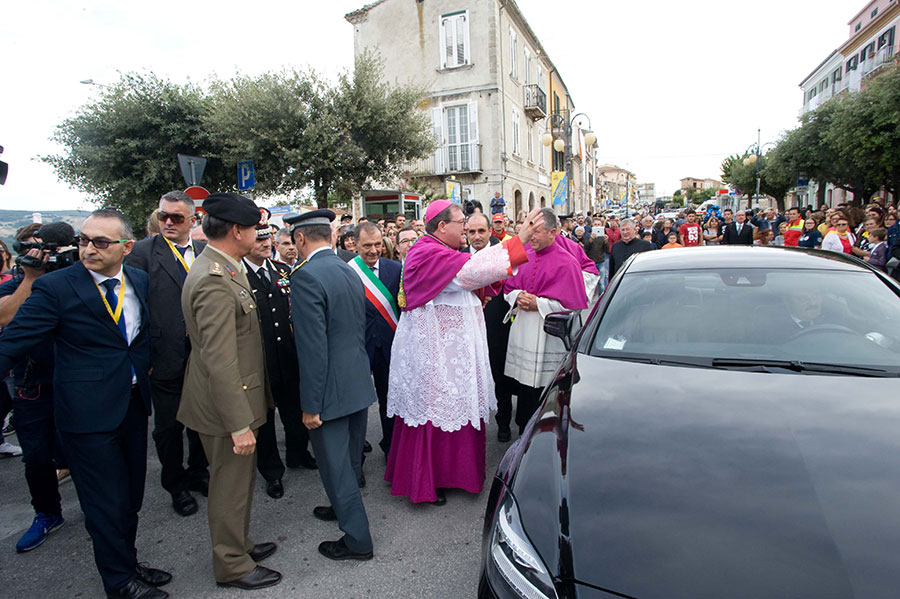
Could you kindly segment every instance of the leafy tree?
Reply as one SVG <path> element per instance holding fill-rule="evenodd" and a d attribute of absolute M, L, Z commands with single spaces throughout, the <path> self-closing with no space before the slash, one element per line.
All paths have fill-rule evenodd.
<path fill-rule="evenodd" d="M 153 75 L 129 73 L 121 76 L 119 81 L 101 90 L 99 98 L 83 106 L 76 115 L 63 121 L 56 129 L 51 139 L 65 148 L 61 154 L 39 157 L 42 161 L 51 164 L 61 180 L 92 196 L 93 204 L 118 207 L 139 230 L 148 216 L 156 207 L 161 195 L 171 190 L 185 187 L 177 159 L 178 153 L 205 157 L 209 160 L 203 175 L 203 185 L 219 190 L 236 179 L 218 158 L 217 148 L 204 127 L 202 117 L 208 105 L 201 90 L 192 85 L 179 85 Z"/>
<path fill-rule="evenodd" d="M 256 167 L 258 193 L 267 194 L 293 191 L 311 186 L 318 207 L 327 207 L 329 197 L 346 201 L 347 195 L 375 181 L 389 180 L 398 174 L 403 163 L 427 155 L 434 147 L 430 125 L 424 113 L 417 109 L 424 90 L 411 86 L 392 87 L 382 81 L 382 62 L 375 54 L 365 53 L 357 58 L 353 73 L 342 73 L 335 87 L 328 86 L 316 74 L 291 71 L 216 83 L 212 88 L 213 109 L 209 114 L 209 129 L 215 131 L 229 160 L 253 159 Z"/>

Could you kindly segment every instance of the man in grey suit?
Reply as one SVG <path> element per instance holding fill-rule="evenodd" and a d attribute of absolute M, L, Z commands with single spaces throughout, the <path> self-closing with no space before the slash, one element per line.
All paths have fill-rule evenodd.
<path fill-rule="evenodd" d="M 322 542 L 317 549 L 323 556 L 336 560 L 352 559 L 365 560 L 373 558 L 373 546 L 367 517 L 358 485 L 362 472 L 362 456 L 365 439 L 368 406 L 377 401 L 374 386 L 368 369 L 345 366 L 368 364 L 365 342 L 365 290 L 358 276 L 331 248 L 331 222 L 336 216 L 331 210 L 316 210 L 285 218 L 302 261 L 291 277 L 291 313 L 300 369 L 300 394 L 303 423 L 308 429 L 323 485 L 331 503 L 331 507 L 316 507 L 313 515 L 324 520 L 337 520 L 344 535 L 340 540 Z"/>

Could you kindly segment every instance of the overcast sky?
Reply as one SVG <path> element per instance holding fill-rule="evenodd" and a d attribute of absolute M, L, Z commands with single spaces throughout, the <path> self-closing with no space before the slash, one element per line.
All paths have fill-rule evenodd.
<path fill-rule="evenodd" d="M 600 160 L 632 169 L 640 181 L 657 183 L 657 195 L 672 194 L 683 176 L 719 178 L 722 159 L 755 143 L 757 128 L 762 128 L 762 142 L 776 141 L 781 131 L 795 127 L 802 99 L 798 83 L 848 37 L 847 21 L 866 4 L 862 1 L 762 0 L 739 2 L 728 0 L 642 1 L 518 0 L 518 4 L 567 84 L 578 111 L 586 111 L 598 136 Z M 86 78 L 102 83 L 116 81 L 119 72 L 150 70 L 176 81 L 203 82 L 214 74 L 224 79 L 238 72 L 253 74 L 288 66 L 310 67 L 329 76 L 352 64 L 352 28 L 343 15 L 368 3 L 362 0 L 225 2 L 169 0 L 127 2 L 107 0 L 30 0 L 6 3 L 0 25 L 4 64 L 0 102 L 0 144 L 6 149 L 0 158 L 10 164 L 9 180 L 0 190 L 0 209 L 42 209 L 88 208 L 84 195 L 59 182 L 51 168 L 32 158 L 60 151 L 49 140 L 56 125 L 96 95 L 96 88 L 78 83 Z M 447 6 L 465 6 L 455 0 Z"/>

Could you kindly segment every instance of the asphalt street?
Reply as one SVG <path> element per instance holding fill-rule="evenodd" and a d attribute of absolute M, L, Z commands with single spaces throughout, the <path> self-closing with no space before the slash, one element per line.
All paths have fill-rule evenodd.
<path fill-rule="evenodd" d="M 285 496 L 275 501 L 265 494 L 265 481 L 257 475 L 250 534 L 255 542 L 276 541 L 280 548 L 263 564 L 283 573 L 283 581 L 275 587 L 254 592 L 218 588 L 213 580 L 205 498 L 195 493 L 201 510 L 185 519 L 172 511 L 169 495 L 159 485 L 159 464 L 151 441 L 145 497 L 139 523 L 137 546 L 139 560 L 173 573 L 173 581 L 164 588 L 174 597 L 224 598 L 241 596 L 314 599 L 372 597 L 474 597 L 480 561 L 481 529 L 490 479 L 507 446 L 496 441 L 496 424 L 490 423 L 487 433 L 487 479 L 483 492 L 478 496 L 450 490 L 446 506 L 412 505 L 407 499 L 390 496 L 390 487 L 383 479 L 385 461 L 377 445 L 380 435 L 377 410 L 374 406 L 369 411 L 368 438 L 374 447 L 364 467 L 368 484 L 362 491 L 375 545 L 375 558 L 367 562 L 335 562 L 322 557 L 316 549 L 320 541 L 337 539 L 341 534 L 336 524 L 314 519 L 312 509 L 327 502 L 317 471 L 288 470 L 284 476 Z M 0 459 L 0 478 L 3 490 L 0 503 L 0 597 L 7 599 L 106 597 L 94 564 L 90 541 L 71 478 L 60 485 L 66 524 L 51 535 L 43 545 L 28 553 L 16 554 L 14 544 L 32 522 L 33 515 L 20 458 Z M 283 455 L 281 423 L 278 432 Z M 15 434 L 7 439 L 16 444 Z"/>

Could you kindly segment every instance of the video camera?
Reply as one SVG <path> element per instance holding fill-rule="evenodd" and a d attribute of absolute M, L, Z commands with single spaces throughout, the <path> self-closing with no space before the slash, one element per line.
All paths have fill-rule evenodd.
<path fill-rule="evenodd" d="M 16 239 L 13 244 L 14 251 L 19 254 L 15 261 L 17 265 L 27 267 L 44 270 L 48 272 L 61 269 L 79 261 L 78 250 L 75 246 L 75 232 L 70 224 L 63 222 L 54 222 L 42 226 L 34 235 L 41 241 L 25 242 Z M 28 256 L 27 252 L 32 249 L 38 249 L 46 253 L 46 262 L 40 257 Z"/>

